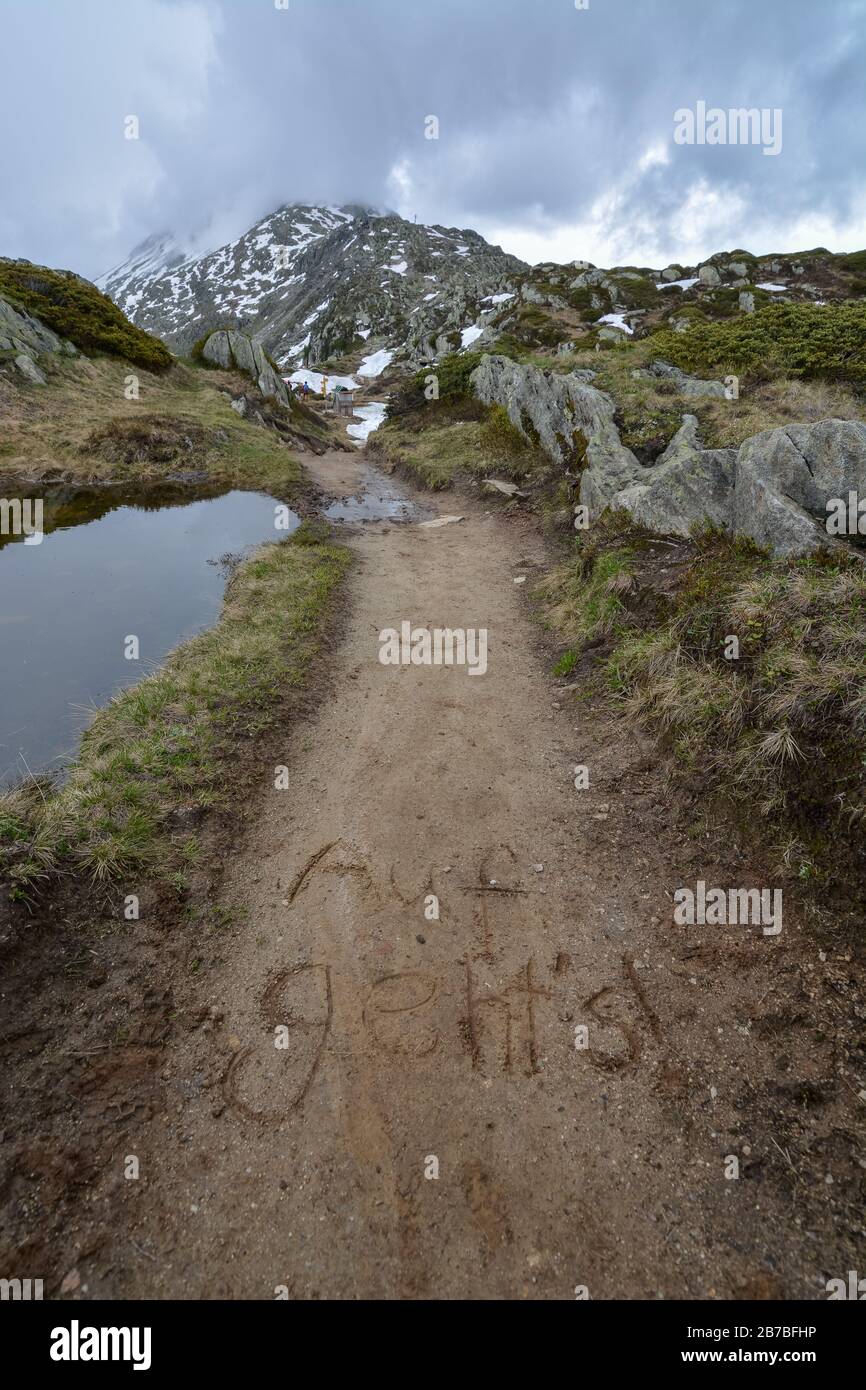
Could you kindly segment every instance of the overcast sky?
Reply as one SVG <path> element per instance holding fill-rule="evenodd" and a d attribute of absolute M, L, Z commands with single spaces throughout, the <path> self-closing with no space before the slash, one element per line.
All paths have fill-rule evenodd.
<path fill-rule="evenodd" d="M 866 0 L 593 0 L 582 10 L 571 0 L 287 0 L 186 0 L 0 0 L 4 128 L 0 142 L 0 253 L 96 275 L 120 261 L 144 236 L 167 229 L 210 250 L 285 201 L 373 203 L 425 221 L 472 228 L 529 261 L 586 257 L 599 265 L 693 263 L 716 250 L 856 249 L 866 245 Z M 765 156 L 760 145 L 685 145 L 674 143 L 674 112 L 702 101 L 710 107 L 782 109 L 782 152 Z M 124 120 L 136 115 L 141 138 L 125 139 Z M 424 138 L 429 115 L 439 119 L 439 139 Z"/>

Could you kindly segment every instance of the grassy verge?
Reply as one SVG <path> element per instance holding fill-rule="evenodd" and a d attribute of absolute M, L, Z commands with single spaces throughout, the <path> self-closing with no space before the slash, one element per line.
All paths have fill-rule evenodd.
<path fill-rule="evenodd" d="M 479 407 L 485 418 L 479 420 L 455 420 L 431 405 L 426 416 L 422 409 L 416 419 L 387 422 L 370 440 L 367 451 L 379 457 L 389 468 L 399 467 L 424 487 L 433 490 L 448 489 L 459 478 L 480 479 L 492 474 L 513 479 L 524 479 L 537 461 L 537 455 L 511 425 L 503 409 Z"/>
<path fill-rule="evenodd" d="M 93 361 L 58 358 L 41 360 L 50 380 L 47 387 L 18 388 L 0 381 L 0 408 L 5 422 L 0 446 L 0 474 L 9 478 L 64 479 L 84 483 L 120 481 L 136 484 L 164 480 L 172 473 L 199 473 L 205 481 L 288 493 L 300 482 L 300 467 L 290 451 L 294 436 L 309 434 L 324 442 L 327 432 L 315 421 L 298 418 L 274 408 L 287 434 L 243 419 L 232 409 L 229 397 L 255 391 L 248 379 L 240 375 L 178 363 L 159 375 L 138 368 L 139 399 L 127 400 L 124 394 L 131 369 L 128 364 L 106 358 Z"/>
<path fill-rule="evenodd" d="M 445 357 L 434 370 L 440 397 L 431 401 L 426 399 L 425 388 L 429 374 L 426 370 L 416 374 L 394 395 L 385 424 L 369 439 L 368 452 L 379 455 L 388 468 L 399 467 L 425 488 L 439 491 L 450 487 L 458 478 L 479 479 L 494 473 L 514 479 L 525 479 L 539 463 L 539 451 L 533 448 L 511 422 L 503 406 L 485 406 L 474 397 L 469 379 L 481 356 L 469 353 Z"/>
<path fill-rule="evenodd" d="M 569 672 L 589 646 L 597 648 L 599 675 L 628 710 L 655 731 L 672 755 L 672 775 L 692 792 L 721 798 L 745 815 L 760 817 L 776 851 L 779 869 L 820 888 L 824 897 L 843 892 L 860 901 L 866 894 L 866 859 L 862 840 L 866 806 L 866 572 L 860 560 L 826 554 L 783 563 L 750 545 L 707 531 L 672 548 L 619 517 L 609 515 L 591 537 L 577 539 L 572 557 L 543 586 L 542 599 L 547 619 L 567 645 L 559 670 Z M 730 660 L 732 636 L 738 641 L 738 655 Z"/>
<path fill-rule="evenodd" d="M 182 827 L 199 812 L 225 803 L 244 745 L 269 728 L 284 697 L 297 689 L 320 646 L 322 626 L 348 563 L 348 552 L 318 535 L 320 528 L 306 524 L 289 540 L 263 547 L 235 573 L 228 586 L 219 624 L 176 650 L 157 673 L 117 697 L 99 713 L 84 737 L 79 756 L 60 790 L 32 784 L 0 798 L 0 875 L 14 898 L 28 898 L 52 874 L 65 871 L 104 881 L 142 872 L 176 876 L 181 886 L 185 867 L 194 862 L 199 846 L 195 835 Z"/>

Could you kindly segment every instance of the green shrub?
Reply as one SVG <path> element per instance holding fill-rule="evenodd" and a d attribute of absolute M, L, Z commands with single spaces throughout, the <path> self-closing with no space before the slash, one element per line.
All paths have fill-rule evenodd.
<path fill-rule="evenodd" d="M 541 308 L 533 304 L 521 305 L 517 313 L 517 322 L 513 329 L 515 337 L 525 342 L 546 347 L 556 347 L 559 343 L 567 340 L 569 334 Z"/>
<path fill-rule="evenodd" d="M 775 372 L 789 376 L 866 383 L 866 304 L 850 300 L 838 304 L 772 304 L 724 322 L 694 323 L 681 335 L 664 329 L 653 335 L 653 345 L 661 356 L 689 372 Z"/>
<path fill-rule="evenodd" d="M 587 286 L 582 286 L 568 291 L 565 297 L 570 307 L 584 316 L 595 316 L 597 312 L 592 303 L 592 299 L 594 291 Z"/>
<path fill-rule="evenodd" d="M 155 372 L 164 370 L 172 364 L 173 356 L 163 343 L 132 324 L 115 304 L 92 284 L 69 272 L 52 270 L 25 262 L 0 261 L 0 292 L 40 320 L 61 337 L 70 340 L 84 353 L 121 357 L 133 364 Z"/>
<path fill-rule="evenodd" d="M 439 399 L 447 401 L 472 397 L 472 391 L 469 378 L 481 361 L 481 354 L 477 353 L 455 354 L 443 357 L 436 367 L 419 371 L 413 379 L 413 383 L 422 393 L 427 375 L 434 374 L 438 377 Z"/>
<path fill-rule="evenodd" d="M 495 404 L 490 409 L 486 419 L 481 425 L 480 436 L 484 447 L 498 457 L 504 455 L 516 459 L 524 457 L 531 453 L 531 444 L 524 435 L 512 422 L 505 407 Z"/>
<path fill-rule="evenodd" d="M 861 250 L 856 252 L 848 253 L 839 257 L 837 263 L 842 269 L 853 272 L 859 273 L 866 272 L 866 250 Z"/>
<path fill-rule="evenodd" d="M 662 292 L 657 290 L 654 281 L 647 278 L 635 279 L 626 276 L 614 277 L 614 282 L 619 289 L 618 302 L 630 309 L 654 309 L 661 300 Z"/>
<path fill-rule="evenodd" d="M 521 362 L 530 355 L 528 347 L 520 342 L 510 333 L 505 333 L 496 339 L 495 343 L 491 350 L 497 355 L 505 356 L 517 362 Z"/>

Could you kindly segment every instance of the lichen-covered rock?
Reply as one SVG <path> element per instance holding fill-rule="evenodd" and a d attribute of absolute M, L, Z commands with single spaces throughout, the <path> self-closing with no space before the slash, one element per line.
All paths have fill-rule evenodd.
<path fill-rule="evenodd" d="M 590 521 L 594 521 L 603 510 L 610 505 L 617 494 L 639 482 L 644 472 L 635 455 L 622 444 L 615 424 L 611 419 L 602 421 L 589 438 L 586 451 L 586 467 L 581 474 L 579 501 L 588 508 Z"/>
<path fill-rule="evenodd" d="M 529 439 L 536 437 L 547 455 L 554 461 L 563 465 L 571 461 L 574 451 L 576 430 L 587 440 L 613 418 L 614 406 L 609 397 L 589 384 L 586 373 L 561 374 L 518 363 L 499 355 L 484 356 L 470 378 L 475 395 L 485 403 L 503 405 L 513 425 Z"/>
<path fill-rule="evenodd" d="M 210 335 L 202 347 L 201 354 L 203 359 L 224 369 L 230 369 L 233 365 L 232 353 L 229 343 L 229 335 L 224 331 L 218 331 Z"/>
<path fill-rule="evenodd" d="M 656 359 L 649 365 L 648 372 L 653 376 L 668 380 L 674 383 L 679 394 L 692 398 L 708 396 L 718 398 L 725 398 L 725 387 L 722 382 L 689 376 L 680 369 L 660 359 Z"/>
<path fill-rule="evenodd" d="M 764 431 L 745 441 L 738 449 L 703 449 L 698 438 L 696 417 L 688 415 L 658 462 L 642 471 L 642 477 L 606 501 L 608 505 L 628 511 L 636 521 L 658 533 L 688 535 L 695 523 L 708 523 L 766 547 L 782 558 L 805 554 L 837 541 L 827 533 L 828 503 L 837 498 L 847 502 L 849 491 L 866 498 L 866 425 L 856 421 L 826 420 L 810 425 L 798 425 Z"/>
<path fill-rule="evenodd" d="M 866 425 L 857 421 L 827 419 L 814 424 L 789 426 L 763 431 L 742 443 L 736 461 L 733 507 L 733 528 L 735 533 L 771 547 L 778 555 L 804 554 L 828 543 L 827 503 L 833 499 L 847 499 L 849 491 L 866 498 Z"/>
<path fill-rule="evenodd" d="M 526 283 L 520 289 L 519 296 L 525 303 L 561 310 L 569 308 L 567 300 L 560 295 L 539 288 L 531 283 Z"/>
<path fill-rule="evenodd" d="M 527 439 L 536 439 L 548 457 L 563 467 L 576 462 L 582 464 L 579 501 L 589 508 L 591 518 L 602 510 L 615 494 L 635 482 L 642 473 L 636 457 L 621 443 L 614 419 L 614 405 L 610 397 L 591 384 L 594 373 L 587 369 L 563 374 L 517 363 L 500 355 L 485 356 L 470 378 L 475 395 L 485 403 L 504 406 L 512 423 Z"/>
<path fill-rule="evenodd" d="M 637 522 L 658 533 L 688 536 L 695 525 L 708 522 L 729 532 L 732 528 L 734 470 L 737 451 L 733 449 L 703 450 L 698 435 L 698 421 L 694 415 L 685 415 L 681 427 L 657 462 L 644 470 L 640 481 L 615 496 L 610 505 L 629 512 Z"/>
<path fill-rule="evenodd" d="M 244 373 L 254 380 L 263 396 L 277 400 L 285 406 L 291 405 L 288 389 L 280 376 L 274 371 L 261 344 L 247 335 L 237 331 L 216 331 L 208 337 L 201 348 L 201 356 L 203 360 L 226 369 L 234 368 Z"/>
<path fill-rule="evenodd" d="M 47 379 L 43 373 L 36 365 L 32 358 L 26 354 L 19 354 L 14 360 L 14 364 L 19 373 L 32 384 L 39 385 L 47 385 Z"/>
<path fill-rule="evenodd" d="M 17 308 L 0 296 L 0 350 L 14 351 L 32 358 L 46 352 L 76 355 L 77 351 L 74 345 L 63 340 L 37 318 Z"/>
<path fill-rule="evenodd" d="M 721 283 L 721 278 L 717 269 L 713 264 L 705 264 L 699 268 L 698 275 L 701 284 L 710 287 L 718 287 Z"/>

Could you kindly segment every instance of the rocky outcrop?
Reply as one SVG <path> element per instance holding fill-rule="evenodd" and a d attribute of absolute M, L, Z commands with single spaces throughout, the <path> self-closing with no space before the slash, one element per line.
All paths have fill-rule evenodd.
<path fill-rule="evenodd" d="M 701 379 L 688 375 L 678 368 L 660 359 L 655 359 L 647 370 L 649 375 L 672 382 L 680 395 L 693 398 L 709 396 L 719 398 L 725 398 L 725 386 L 721 381 Z"/>
<path fill-rule="evenodd" d="M 642 470 L 642 479 L 610 500 L 612 506 L 629 512 L 637 522 L 656 532 L 687 536 L 696 522 L 708 522 L 722 529 L 732 530 L 732 518 L 734 471 L 737 453 L 735 449 L 703 449 L 697 434 L 698 422 L 694 415 L 685 415 L 680 429 L 655 464 Z"/>
<path fill-rule="evenodd" d="M 589 437 L 586 452 L 586 467 L 581 474 L 579 493 L 579 502 L 588 508 L 590 520 L 595 519 L 600 512 L 610 505 L 614 497 L 640 480 L 644 471 L 634 454 L 622 444 L 615 424 L 612 419 L 604 421 Z"/>
<path fill-rule="evenodd" d="M 201 347 L 201 356 L 204 361 L 228 369 L 234 368 L 248 375 L 256 384 L 264 397 L 277 400 L 286 407 L 290 407 L 290 399 L 287 387 L 270 363 L 262 346 L 244 333 L 220 330 L 210 335 Z"/>
<path fill-rule="evenodd" d="M 827 530 L 828 506 L 835 498 L 847 501 L 850 492 L 866 498 L 866 424 L 830 419 L 813 424 L 791 426 L 764 431 L 746 440 L 738 449 L 703 449 L 698 438 L 696 417 L 686 415 L 682 427 L 657 463 L 644 470 L 641 480 L 610 499 L 610 506 L 628 511 L 636 521 L 657 532 L 687 536 L 695 524 L 710 523 L 734 535 L 747 538 L 785 558 L 810 553 L 833 541 Z"/>
<path fill-rule="evenodd" d="M 29 355 L 20 354 L 14 358 L 15 369 L 30 383 L 37 385 L 47 385 L 47 378 Z"/>
<path fill-rule="evenodd" d="M 72 343 L 62 339 L 37 318 L 16 307 L 4 298 L 0 296 L 0 350 L 17 350 L 33 357 L 45 352 L 77 355 L 77 350 Z"/>
<path fill-rule="evenodd" d="M 695 526 L 708 523 L 734 535 L 746 537 L 782 556 L 809 553 L 832 540 L 827 531 L 828 502 L 855 493 L 866 499 L 866 424 L 834 420 L 764 431 L 735 448 L 704 449 L 699 435 L 697 417 L 689 413 L 657 462 L 643 467 L 619 437 L 612 398 L 592 385 L 593 372 L 584 370 L 562 375 L 495 355 L 484 357 L 470 378 L 475 395 L 485 403 L 504 406 L 513 425 L 559 466 L 582 465 L 578 500 L 589 509 L 590 522 L 605 508 L 625 510 L 640 524 L 657 533 L 688 536 Z M 684 395 L 725 395 L 722 384 L 689 378 L 664 362 L 654 362 L 650 372 L 674 380 Z"/>
<path fill-rule="evenodd" d="M 35 360 L 43 353 L 77 355 L 77 350 L 73 344 L 62 339 L 38 319 L 0 296 L 0 353 L 9 353 L 16 371 L 30 384 L 45 385 L 47 379 Z"/>
<path fill-rule="evenodd" d="M 828 543 L 827 503 L 834 499 L 847 499 L 850 491 L 866 498 L 866 425 L 860 422 L 829 419 L 812 424 L 788 426 L 761 432 L 743 443 L 737 456 L 732 508 L 732 527 L 735 534 L 746 536 L 782 555 L 803 554 Z"/>
<path fill-rule="evenodd" d="M 575 435 L 578 431 L 582 437 L 579 446 L 599 435 L 613 422 L 614 408 L 611 398 L 590 384 L 594 374 L 586 370 L 565 374 L 542 370 L 532 365 L 522 365 L 498 354 L 484 357 L 470 378 L 475 395 L 486 404 L 499 404 L 505 408 L 513 425 L 529 440 L 535 440 L 553 461 L 564 466 L 572 461 L 576 446 Z"/>
<path fill-rule="evenodd" d="M 609 396 L 592 385 L 593 371 L 583 370 L 562 374 L 516 363 L 500 355 L 485 356 L 470 378 L 475 395 L 485 403 L 504 406 L 513 425 L 528 439 L 536 441 L 552 461 L 564 467 L 577 462 L 586 464 L 581 474 L 580 501 L 590 509 L 590 516 L 604 508 L 615 494 L 638 480 L 642 471 L 637 459 L 621 442 L 614 420 L 614 404 Z"/>

